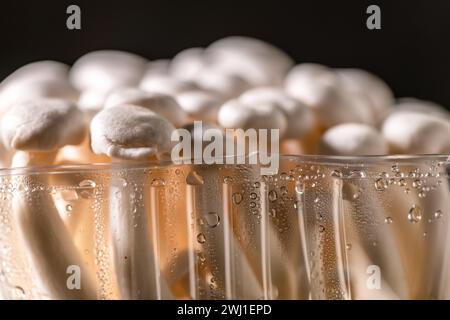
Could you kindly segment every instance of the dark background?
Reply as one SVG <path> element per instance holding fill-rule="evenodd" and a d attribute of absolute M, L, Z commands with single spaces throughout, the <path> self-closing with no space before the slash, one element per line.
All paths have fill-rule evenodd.
<path fill-rule="evenodd" d="M 246 1 L 186 0 L 182 1 L 166 0 L 129 0 L 116 3 L 109 1 L 35 1 L 1 0 L 0 5 L 0 79 L 25 63 L 42 59 L 52 59 L 71 63 L 79 56 L 89 51 L 99 49 L 118 49 L 131 51 L 152 59 L 170 57 L 186 47 L 205 46 L 216 39 L 229 35 L 243 35 L 252 36 L 268 41 L 282 48 L 299 62 L 317 62 L 336 67 L 361 67 L 376 73 L 388 82 L 397 96 L 412 96 L 438 102 L 450 108 L 450 0 L 386 1 L 347 0 L 315 1 Z M 66 7 L 71 4 L 80 5 L 82 13 L 82 31 L 70 31 L 66 29 Z M 380 5 L 382 12 L 382 30 L 371 31 L 366 28 L 366 7 L 371 4 Z"/>

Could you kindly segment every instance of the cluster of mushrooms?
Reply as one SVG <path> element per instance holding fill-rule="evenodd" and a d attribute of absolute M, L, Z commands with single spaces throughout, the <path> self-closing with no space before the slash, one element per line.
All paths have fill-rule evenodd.
<path fill-rule="evenodd" d="M 282 154 L 316 154 L 348 156 L 399 154 L 437 154 L 450 153 L 450 117 L 448 111 L 434 103 L 411 98 L 395 99 L 389 87 L 375 75 L 361 69 L 335 69 L 312 63 L 295 64 L 292 58 L 278 48 L 257 39 L 234 36 L 215 41 L 206 48 L 192 48 L 181 51 L 173 59 L 149 61 L 143 57 L 123 51 L 95 51 L 82 56 L 71 66 L 55 61 L 33 62 L 18 69 L 0 83 L 0 166 L 5 167 L 28 167 L 48 165 L 104 163 L 113 161 L 158 160 L 172 148 L 171 135 L 175 128 L 191 128 L 193 121 L 202 121 L 204 125 L 222 130 L 226 128 L 259 129 L 279 129 Z M 25 205 L 22 198 L 15 205 L 23 235 L 30 246 L 39 246 L 34 257 L 41 273 L 52 274 L 58 279 L 50 290 L 56 298 L 67 298 L 65 266 L 76 260 L 83 264 L 75 249 L 53 207 L 46 208 L 47 217 L 30 214 L 33 209 Z M 145 295 L 147 288 L 140 288 L 139 295 L 128 292 L 126 288 L 137 286 L 136 279 L 126 278 L 123 282 L 122 298 L 159 298 L 152 293 Z M 47 248 L 48 240 L 39 230 L 52 230 L 54 236 L 61 244 L 59 248 Z M 69 298 L 95 298 L 95 290 L 87 285 L 82 292 L 69 293 Z M 53 267 L 49 266 L 39 254 L 49 250 L 60 255 Z M 133 256 L 152 251 L 143 244 L 132 248 Z M 131 253 L 126 240 L 119 250 Z M 48 199 L 42 199 L 42 203 L 53 203 Z"/>
<path fill-rule="evenodd" d="M 282 140 L 282 154 L 381 155 L 390 153 L 423 154 L 449 152 L 449 115 L 445 109 L 433 103 L 409 98 L 395 101 L 392 92 L 385 83 L 374 75 L 359 69 L 331 69 L 322 65 L 307 63 L 296 65 L 290 57 L 279 49 L 259 40 L 242 37 L 229 37 L 217 41 L 205 48 L 192 48 L 184 50 L 170 60 L 149 61 L 135 54 L 117 51 L 95 51 L 82 56 L 71 67 L 55 61 L 40 61 L 23 66 L 14 72 L 0 84 L 0 127 L 2 139 L 2 166 L 8 167 L 50 164 L 106 162 L 110 159 L 150 159 L 170 150 L 170 134 L 173 129 L 185 126 L 197 119 L 217 128 L 232 128 L 279 129 Z"/>

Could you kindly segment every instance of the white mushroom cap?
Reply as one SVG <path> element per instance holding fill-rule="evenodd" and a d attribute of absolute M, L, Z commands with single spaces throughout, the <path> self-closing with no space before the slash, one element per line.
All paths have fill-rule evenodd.
<path fill-rule="evenodd" d="M 94 90 L 86 90 L 82 92 L 81 93 L 78 99 L 77 104 L 80 109 L 87 112 L 94 112 L 94 113 L 103 108 L 105 101 L 109 94 L 109 92 L 105 92 Z"/>
<path fill-rule="evenodd" d="M 368 100 L 362 96 L 357 94 L 348 94 L 340 83 L 339 79 L 331 69 L 317 64 L 305 63 L 297 66 L 292 69 L 287 76 L 285 82 L 285 88 L 288 94 L 301 101 L 314 110 L 321 124 L 326 127 L 330 127 L 342 123 L 350 122 L 367 123 L 373 123 L 373 119 L 372 110 Z"/>
<path fill-rule="evenodd" d="M 221 99 L 212 93 L 199 90 L 194 90 L 181 93 L 176 96 L 177 101 L 184 111 L 196 120 L 200 120 L 204 121 L 213 122 L 217 121 L 217 117 L 218 111 L 223 102 Z"/>
<path fill-rule="evenodd" d="M 390 113 L 402 111 L 410 111 L 429 114 L 432 114 L 436 116 L 446 118 L 450 118 L 450 113 L 442 106 L 436 103 L 429 101 L 421 100 L 414 98 L 407 97 L 409 98 L 402 98 L 398 99 L 391 109 L 389 109 Z"/>
<path fill-rule="evenodd" d="M 250 128 L 257 129 L 279 129 L 280 138 L 283 135 L 287 127 L 287 120 L 284 114 L 276 104 L 269 102 L 261 103 L 256 105 L 250 104 L 245 104 L 236 99 L 235 100 L 231 100 L 222 105 L 219 111 L 218 118 L 218 123 L 223 127 L 236 129 L 240 128 L 245 130 Z"/>
<path fill-rule="evenodd" d="M 18 103 L 39 98 L 60 98 L 75 101 L 78 96 L 78 92 L 69 84 L 68 75 L 69 66 L 60 62 L 52 61 L 40 61 L 28 64 L 18 69 L 0 83 L 0 110 L 5 111 L 12 103 Z"/>
<path fill-rule="evenodd" d="M 418 154 L 427 154 L 450 153 L 450 121 L 440 118 L 434 115 L 411 111 L 399 111 L 393 113 L 387 117 L 382 126 L 382 132 L 385 138 L 388 142 L 393 152 L 399 153 Z"/>
<path fill-rule="evenodd" d="M 219 40 L 213 43 L 205 50 L 214 68 L 221 71 L 221 73 L 227 73 L 237 75 L 246 80 L 253 86 L 276 85 L 280 84 L 288 71 L 294 64 L 293 60 L 285 53 L 279 49 L 263 41 L 253 38 L 238 36 L 231 36 Z"/>
<path fill-rule="evenodd" d="M 154 60 L 147 63 L 145 67 L 145 69 L 144 76 L 150 74 L 169 74 L 170 72 L 171 59 L 159 59 L 158 60 Z"/>
<path fill-rule="evenodd" d="M 80 91 L 89 90 L 95 90 L 101 92 L 107 92 L 113 89 L 126 86 L 137 86 L 146 68 L 147 60 L 135 54 L 120 51 L 108 50 L 91 52 L 81 57 L 75 62 L 70 71 L 70 78 L 74 86 Z"/>
<path fill-rule="evenodd" d="M 250 85 L 245 79 L 238 75 L 223 73 L 217 70 L 211 69 L 203 69 L 203 71 L 199 73 L 195 79 L 195 81 L 198 85 L 200 87 L 205 90 L 214 92 L 215 94 L 219 95 L 224 99 L 230 99 L 236 97 L 246 90 L 250 88 Z"/>
<path fill-rule="evenodd" d="M 164 94 L 144 91 L 137 88 L 122 88 L 111 93 L 107 98 L 104 104 L 104 108 L 109 108 L 120 105 L 129 104 L 140 106 L 148 109 L 164 117 L 176 126 L 181 126 L 187 122 L 187 115 L 174 98 L 168 95 Z"/>
<path fill-rule="evenodd" d="M 3 142 L 6 147 L 19 150 L 43 152 L 48 151 L 52 151 L 66 145 L 73 145 L 81 143 L 84 138 L 86 130 L 86 125 L 84 116 L 80 110 L 72 103 L 64 100 L 56 99 L 37 99 L 35 100 L 12 105 L 10 109 L 3 115 L 1 122 L 1 130 Z"/>
<path fill-rule="evenodd" d="M 310 133 L 315 128 L 316 124 L 315 116 L 309 107 L 308 107 L 303 103 L 291 97 L 280 88 L 272 87 L 260 87 L 249 90 L 243 93 L 239 98 L 240 101 L 246 104 L 251 104 L 256 105 L 260 103 L 271 102 L 279 106 L 286 116 L 287 120 L 287 129 L 284 136 L 286 138 L 300 138 Z"/>
<path fill-rule="evenodd" d="M 190 81 L 181 80 L 173 77 L 169 75 L 161 74 L 146 74 L 142 79 L 139 85 L 140 89 L 145 90 L 143 91 L 162 93 L 171 95 L 175 95 L 182 92 L 198 89 L 198 86 L 194 82 Z"/>
<path fill-rule="evenodd" d="M 12 83 L 22 83 L 26 82 L 29 83 L 34 83 L 39 81 L 56 80 L 60 80 L 68 77 L 69 66 L 63 63 L 55 61 L 45 60 L 43 61 L 39 61 L 27 64 L 21 67 L 15 71 L 5 79 L 4 79 L 0 85 L 0 89 L 1 88 Z"/>
<path fill-rule="evenodd" d="M 346 123 L 338 125 L 327 130 L 323 135 L 319 143 L 319 154 L 346 156 L 381 155 L 388 154 L 388 145 L 381 134 L 374 128 L 368 125 L 356 123 Z"/>
<path fill-rule="evenodd" d="M 145 108 L 132 105 L 121 105 L 101 110 L 92 120 L 90 125 L 91 135 L 91 147 L 96 154 L 103 154 L 113 158 L 137 160 L 143 159 L 169 151 L 171 147 L 171 134 L 174 129 L 173 125 L 164 118 Z"/>
<path fill-rule="evenodd" d="M 204 48 L 195 47 L 186 49 L 178 53 L 172 60 L 170 67 L 170 74 L 178 79 L 185 80 L 194 80 L 206 65 L 206 57 L 204 53 Z"/>
<path fill-rule="evenodd" d="M 339 69 L 336 71 L 339 79 L 347 92 L 354 93 L 366 96 L 369 99 L 372 109 L 373 116 L 377 121 L 381 120 L 382 116 L 387 112 L 394 102 L 394 95 L 389 87 L 382 79 L 367 71 L 359 69 L 352 69 Z"/>

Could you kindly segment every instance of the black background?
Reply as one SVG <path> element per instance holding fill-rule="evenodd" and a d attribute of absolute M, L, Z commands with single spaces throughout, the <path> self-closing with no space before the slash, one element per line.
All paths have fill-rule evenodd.
<path fill-rule="evenodd" d="M 361 67 L 376 73 L 388 82 L 397 96 L 413 96 L 434 101 L 450 108 L 450 0 L 419 0 L 371 1 L 361 0 L 269 1 L 161 0 L 91 1 L 35 1 L 1 0 L 0 5 L 0 79 L 24 64 L 35 60 L 52 59 L 71 63 L 79 56 L 89 51 L 99 49 L 118 49 L 131 51 L 152 59 L 170 57 L 186 47 L 204 46 L 217 39 L 229 35 L 242 35 L 253 36 L 270 42 L 282 48 L 299 62 L 317 62 L 336 67 Z M 82 13 L 82 31 L 69 31 L 66 27 L 66 7 L 71 4 L 80 5 Z M 371 4 L 380 5 L 382 12 L 382 30 L 371 31 L 366 28 L 366 7 Z"/>

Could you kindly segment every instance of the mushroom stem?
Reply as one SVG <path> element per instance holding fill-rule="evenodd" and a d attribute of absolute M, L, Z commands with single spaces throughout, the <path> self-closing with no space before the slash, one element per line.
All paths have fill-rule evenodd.
<path fill-rule="evenodd" d="M 82 258 L 69 235 L 64 223 L 61 219 L 49 193 L 45 190 L 38 190 L 31 194 L 15 193 L 13 197 L 12 208 L 21 239 L 30 264 L 38 276 L 40 285 L 51 299 L 96 299 L 95 283 Z M 52 163 L 55 157 L 56 152 L 42 153 L 37 153 L 17 151 L 13 158 L 12 163 L 14 167 L 29 167 Z M 80 271 L 81 287 L 72 289 L 69 283 L 71 273 L 67 270 L 71 266 L 77 266 Z M 27 183 L 31 186 L 47 186 L 47 178 L 40 173 L 27 176 Z M 14 177 L 18 183 L 22 183 L 20 176 Z"/>

